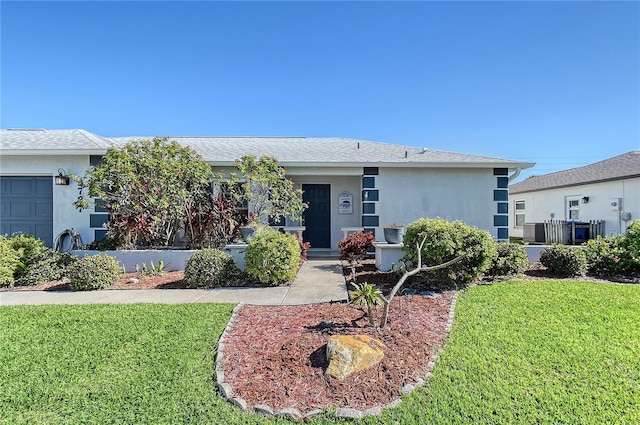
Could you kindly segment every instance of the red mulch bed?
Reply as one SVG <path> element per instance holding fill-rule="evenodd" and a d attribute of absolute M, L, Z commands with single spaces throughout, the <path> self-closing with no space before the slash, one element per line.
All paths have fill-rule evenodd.
<path fill-rule="evenodd" d="M 183 281 L 184 271 L 172 271 L 166 272 L 159 276 L 147 276 L 143 277 L 136 273 L 129 273 L 121 277 L 117 283 L 104 289 L 104 290 L 123 289 L 185 289 L 186 287 Z M 18 286 L 11 288 L 0 288 L 0 291 L 60 291 L 71 290 L 68 280 L 62 280 L 30 286 Z"/>
<path fill-rule="evenodd" d="M 387 404 L 400 396 L 402 387 L 425 377 L 429 363 L 445 342 L 450 307 L 455 292 L 447 291 L 436 297 L 425 297 L 418 295 L 396 297 L 392 303 L 388 326 L 380 331 L 369 326 L 364 310 L 339 303 L 296 306 L 259 306 L 247 305 L 242 308 L 226 336 L 223 357 L 219 365 L 225 373 L 225 380 L 234 389 L 234 396 L 242 398 L 251 405 L 265 404 L 276 410 L 284 408 L 296 408 L 302 412 L 329 407 L 349 407 L 361 410 Z M 381 340 L 385 345 L 383 360 L 377 365 L 352 375 L 341 381 L 324 375 L 327 364 L 325 354 L 327 340 L 331 334 L 365 334 Z M 333 322 L 335 327 L 322 330 L 319 322 Z"/>

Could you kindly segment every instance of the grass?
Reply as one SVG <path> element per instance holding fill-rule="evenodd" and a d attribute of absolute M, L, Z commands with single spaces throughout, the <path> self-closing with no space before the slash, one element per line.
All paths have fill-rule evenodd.
<path fill-rule="evenodd" d="M 478 423 L 502 424 L 519 423 L 554 424 L 640 424 L 640 287 L 572 281 L 516 281 L 476 287 L 460 295 L 451 337 L 434 369 L 434 375 L 421 391 L 408 396 L 406 405 L 388 415 L 399 423 L 417 423 L 467 424 Z"/>
<path fill-rule="evenodd" d="M 460 294 L 452 334 L 425 386 L 409 395 L 399 407 L 359 422 L 370 424 L 501 424 L 520 423 L 623 424 L 640 423 L 640 286 L 564 281 L 516 281 L 476 287 Z M 285 419 L 245 414 L 222 399 L 214 388 L 215 344 L 229 317 L 232 306 L 209 304 L 169 305 L 131 305 L 40 306 L 0 307 L 0 423 L 31 424 L 129 423 L 258 424 L 288 423 Z M 309 421 L 314 424 L 342 422 L 330 417 Z"/>

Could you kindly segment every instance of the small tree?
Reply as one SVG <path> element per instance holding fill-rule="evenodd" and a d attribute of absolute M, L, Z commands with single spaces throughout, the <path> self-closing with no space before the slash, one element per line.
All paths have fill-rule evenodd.
<path fill-rule="evenodd" d="M 430 266 L 422 265 L 422 249 L 427 239 L 428 235 L 425 235 L 420 242 L 416 244 L 417 252 L 417 266 L 414 270 L 406 271 L 404 273 L 391 291 L 388 297 L 380 297 L 384 305 L 383 315 L 380 321 L 380 328 L 384 328 L 387 324 L 390 305 L 393 298 L 405 282 L 408 277 L 415 275 L 421 272 L 443 269 L 459 262 L 464 259 L 465 254 L 460 255 L 453 259 L 445 263 L 434 266 Z"/>
<path fill-rule="evenodd" d="M 115 238 L 126 248 L 134 248 L 138 246 L 172 246 L 175 238 L 188 216 L 188 206 L 196 204 L 203 190 L 211 190 L 211 182 L 216 179 L 208 164 L 192 149 L 180 146 L 176 141 L 170 141 L 166 138 L 155 138 L 151 140 L 142 140 L 129 143 L 121 149 L 110 148 L 99 165 L 87 171 L 84 177 L 73 176 L 79 187 L 80 195 L 74 205 L 81 210 L 89 207 L 88 197 L 99 197 L 109 213 L 108 232 L 117 234 Z"/>
<path fill-rule="evenodd" d="M 267 156 L 263 156 L 258 159 L 252 155 L 247 155 L 234 162 L 242 176 L 233 175 L 231 181 L 233 183 L 243 178 L 242 192 L 236 193 L 236 197 L 249 203 L 252 210 L 252 221 L 256 224 L 268 225 L 270 219 L 280 223 L 284 215 L 293 220 L 299 220 L 307 206 L 302 200 L 302 190 L 296 188 L 292 180 L 286 178 L 284 169 L 278 166 L 277 158 Z"/>

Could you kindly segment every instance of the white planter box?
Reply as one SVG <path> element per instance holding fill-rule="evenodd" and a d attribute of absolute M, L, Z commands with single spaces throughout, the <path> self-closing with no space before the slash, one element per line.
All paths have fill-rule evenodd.
<path fill-rule="evenodd" d="M 390 271 L 394 263 L 397 263 L 404 255 L 404 251 L 402 250 L 403 244 L 389 244 L 385 242 L 374 242 L 376 267 L 380 270 L 384 272 Z"/>
<path fill-rule="evenodd" d="M 245 270 L 245 251 L 249 245 L 245 243 L 235 243 L 233 244 L 226 245 L 224 250 L 229 253 L 232 257 L 235 264 L 240 270 Z"/>
<path fill-rule="evenodd" d="M 165 265 L 165 271 L 174 271 L 183 270 L 187 261 L 197 250 L 110 250 L 106 251 L 88 250 L 74 250 L 70 253 L 81 258 L 85 256 L 104 254 L 111 256 L 117 259 L 122 266 L 124 266 L 127 272 L 136 272 L 136 265 L 138 266 L 138 270 L 141 271 L 144 263 L 146 264 L 147 270 L 151 270 L 151 262 L 157 265 L 161 259 Z"/>
<path fill-rule="evenodd" d="M 532 263 L 541 261 L 540 260 L 540 252 L 546 248 L 553 246 L 551 245 L 524 245 L 525 250 L 527 254 L 529 262 Z"/>

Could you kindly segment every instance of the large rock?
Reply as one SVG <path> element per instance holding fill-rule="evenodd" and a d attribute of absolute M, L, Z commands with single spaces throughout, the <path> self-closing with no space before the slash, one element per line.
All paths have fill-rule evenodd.
<path fill-rule="evenodd" d="M 332 335 L 327 342 L 326 354 L 329 365 L 326 371 L 326 374 L 335 378 L 341 380 L 354 373 L 377 364 L 383 359 L 384 355 L 383 349 L 385 346 L 381 341 L 370 337 L 366 335 Z"/>

